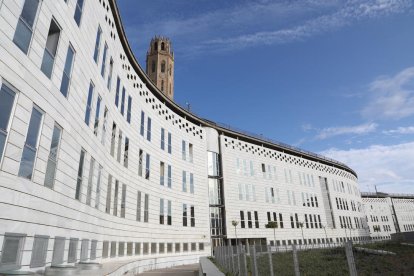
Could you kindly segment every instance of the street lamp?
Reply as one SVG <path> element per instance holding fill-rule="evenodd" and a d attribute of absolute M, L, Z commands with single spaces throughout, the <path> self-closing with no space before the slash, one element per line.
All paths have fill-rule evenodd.
<path fill-rule="evenodd" d="M 237 230 L 236 229 L 239 222 L 237 220 L 233 220 L 232 223 L 233 227 L 234 226 L 235 231 L 236 243 L 236 247 L 238 245 L 237 232 Z"/>

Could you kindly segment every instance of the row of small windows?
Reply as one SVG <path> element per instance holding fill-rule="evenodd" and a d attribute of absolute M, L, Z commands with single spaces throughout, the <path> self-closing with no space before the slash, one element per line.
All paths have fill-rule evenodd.
<path fill-rule="evenodd" d="M 48 247 L 50 242 L 53 241 L 53 251 L 51 263 L 52 266 L 60 265 L 66 262 L 70 264 L 81 262 L 93 261 L 101 257 L 97 255 L 98 241 L 94 240 L 74 238 L 56 237 L 52 238 L 46 235 L 36 235 L 33 237 L 29 237 L 25 234 L 13 233 L 5 233 L 2 248 L 2 254 L 0 260 L 0 266 L 2 270 L 19 270 L 22 266 L 23 253 L 27 240 L 33 240 L 32 248 L 29 268 L 38 268 L 43 267 L 47 264 Z M 184 243 L 146 242 L 102 241 L 102 258 L 109 258 L 155 254 L 174 253 L 187 252 L 204 251 L 204 243 L 200 242 L 197 247 L 197 242 Z M 65 251 L 67 242 L 70 243 Z"/>
<path fill-rule="evenodd" d="M 414 231 L 414 224 L 410 224 L 408 225 L 403 225 L 404 231 Z"/>

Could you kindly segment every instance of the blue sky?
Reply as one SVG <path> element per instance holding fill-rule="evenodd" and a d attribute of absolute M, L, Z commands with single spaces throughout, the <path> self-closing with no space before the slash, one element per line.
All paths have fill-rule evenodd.
<path fill-rule="evenodd" d="M 161 35 L 171 37 L 175 54 L 175 101 L 181 104 L 190 103 L 192 111 L 202 117 L 227 124 L 324 155 L 346 163 L 358 172 L 361 191 L 373 191 L 376 184 L 379 191 L 414 193 L 414 2 L 404 0 L 352 0 L 348 1 L 322 0 L 280 1 L 264 0 L 155 0 L 147 1 L 123 0 L 118 2 L 127 36 L 141 65 L 145 69 L 145 56 L 151 37 Z"/>

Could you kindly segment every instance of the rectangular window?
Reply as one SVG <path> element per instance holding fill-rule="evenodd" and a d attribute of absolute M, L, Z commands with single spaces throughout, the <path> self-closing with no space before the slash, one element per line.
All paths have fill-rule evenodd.
<path fill-rule="evenodd" d="M 52 18 L 50 25 L 46 42 L 46 45 L 45 50 L 43 56 L 41 67 L 41 71 L 50 79 L 52 75 L 52 72 L 59 41 L 61 29 L 55 20 Z"/>
<path fill-rule="evenodd" d="M 168 153 L 171 154 L 172 152 L 172 140 L 171 133 L 168 133 Z"/>
<path fill-rule="evenodd" d="M 101 96 L 98 95 L 96 107 L 95 117 L 94 128 L 94 133 L 96 137 L 98 134 L 99 125 L 100 115 L 100 107 L 102 99 Z"/>
<path fill-rule="evenodd" d="M 164 224 L 164 199 L 160 199 L 160 213 L 159 222 L 160 224 Z"/>
<path fill-rule="evenodd" d="M 254 211 L 255 223 L 255 227 L 258 228 L 259 228 L 259 223 L 258 212 L 256 211 Z"/>
<path fill-rule="evenodd" d="M 282 213 L 279 213 L 279 216 L 280 228 L 284 228 L 283 221 L 283 217 Z"/>
<path fill-rule="evenodd" d="M 43 114 L 37 107 L 33 107 L 28 129 L 27 135 L 25 143 L 21 160 L 20 167 L 18 175 L 21 177 L 31 180 L 32 178 L 33 170 L 38 146 L 38 142 L 40 134 L 40 129 L 41 127 Z"/>
<path fill-rule="evenodd" d="M 168 177 L 167 175 L 168 179 L 168 188 L 171 188 L 172 186 L 172 170 L 171 165 L 168 165 L 168 172 L 167 170 Z"/>
<path fill-rule="evenodd" d="M 114 198 L 113 213 L 114 216 L 117 216 L 118 202 L 119 185 L 119 181 L 117 180 L 115 180 Z"/>
<path fill-rule="evenodd" d="M 121 217 L 124 218 L 125 218 L 126 212 L 126 184 L 124 184 L 122 185 L 122 189 L 121 206 Z"/>
<path fill-rule="evenodd" d="M 164 128 L 161 128 L 161 144 L 160 146 L 163 151 L 165 148 L 165 132 Z"/>
<path fill-rule="evenodd" d="M 244 211 L 240 211 L 240 216 L 241 226 L 239 227 L 244 228 L 245 228 L 245 224 Z"/>
<path fill-rule="evenodd" d="M 183 139 L 182 144 L 182 159 L 185 160 L 186 160 L 186 143 Z"/>
<path fill-rule="evenodd" d="M 125 138 L 124 153 L 124 167 L 128 168 L 128 164 L 129 150 L 129 138 L 127 137 Z"/>
<path fill-rule="evenodd" d="M 115 102 L 116 107 L 119 107 L 119 99 L 120 83 L 120 79 L 118 75 L 117 80 L 116 87 Z"/>
<path fill-rule="evenodd" d="M 141 220 L 141 212 L 142 198 L 141 191 L 138 191 L 137 194 L 137 207 L 136 220 L 140 222 Z"/>
<path fill-rule="evenodd" d="M 150 178 L 150 155 L 148 154 L 146 154 L 146 166 L 145 179 L 149 180 Z"/>
<path fill-rule="evenodd" d="M 252 216 L 250 211 L 248 211 L 247 214 L 248 224 L 248 228 L 252 228 L 253 227 L 252 224 Z"/>
<path fill-rule="evenodd" d="M 92 102 L 94 90 L 94 85 L 91 81 L 90 84 L 88 94 L 86 109 L 85 114 L 85 122 L 89 127 L 90 119 L 90 115 L 92 108 Z"/>
<path fill-rule="evenodd" d="M 102 145 L 105 145 L 105 138 L 107 129 L 108 119 L 108 109 L 105 105 L 104 114 L 103 125 L 102 130 L 101 141 Z"/>
<path fill-rule="evenodd" d="M 86 153 L 84 149 L 82 149 L 80 155 L 79 167 L 78 169 L 77 184 L 75 194 L 75 199 L 80 200 L 81 200 L 82 187 L 83 175 L 84 158 Z"/>
<path fill-rule="evenodd" d="M 98 30 L 97 33 L 95 46 L 94 53 L 93 57 L 95 62 L 98 63 L 98 60 L 100 48 L 100 43 L 102 32 L 102 30 L 100 26 L 98 26 Z"/>
<path fill-rule="evenodd" d="M 51 146 L 50 148 L 46 171 L 44 184 L 46 187 L 53 188 L 55 180 L 56 171 L 58 156 L 59 147 L 61 134 L 61 127 L 56 124 L 55 124 L 52 136 Z"/>
<path fill-rule="evenodd" d="M 107 43 L 105 43 L 104 48 L 103 57 L 101 69 L 101 75 L 104 79 L 105 77 L 106 63 L 107 55 L 108 47 Z"/>
<path fill-rule="evenodd" d="M 19 19 L 14 36 L 13 41 L 26 55 L 31 41 L 33 32 L 33 27 L 38 8 L 39 4 L 39 0 L 25 0 L 22 11 L 20 15 Z"/>
<path fill-rule="evenodd" d="M 164 162 L 160 162 L 160 185 L 163 186 L 164 186 L 165 172 L 165 167 Z"/>
<path fill-rule="evenodd" d="M 98 170 L 97 182 L 96 191 L 95 208 L 99 210 L 100 200 L 100 190 L 101 179 L 103 167 L 100 164 Z"/>
<path fill-rule="evenodd" d="M 136 243 L 135 244 L 135 255 L 140 255 L 141 253 L 141 244 L 142 243 L 138 242 Z"/>
<path fill-rule="evenodd" d="M 125 107 L 125 103 L 126 91 L 125 87 L 122 88 L 121 105 L 121 114 L 124 115 Z"/>
<path fill-rule="evenodd" d="M 94 173 L 95 159 L 93 158 L 91 158 L 90 165 L 88 181 L 87 194 L 86 203 L 87 205 L 91 205 L 92 188 L 93 182 Z"/>
<path fill-rule="evenodd" d="M 9 233 L 5 233 L 3 242 L 2 253 L 0 260 L 0 267 L 5 270 L 17 270 L 21 268 L 22 257 L 24 246 L 26 235 L 21 234 Z"/>
<path fill-rule="evenodd" d="M 112 82 L 113 68 L 114 62 L 112 58 L 112 56 L 110 59 L 109 70 L 107 83 L 107 87 L 110 92 L 111 89 Z"/>
<path fill-rule="evenodd" d="M 46 262 L 47 249 L 48 247 L 49 236 L 43 236 L 35 235 L 34 237 L 34 241 L 32 250 L 32 254 L 30 264 L 30 268 L 42 267 L 45 266 Z"/>
<path fill-rule="evenodd" d="M 107 193 L 106 200 L 106 207 L 105 209 L 106 213 L 110 214 L 111 197 L 112 189 L 112 176 L 113 175 L 109 174 L 108 179 Z"/>
<path fill-rule="evenodd" d="M 52 265 L 58 265 L 63 263 L 64 261 L 64 254 L 65 242 L 65 238 L 63 237 L 55 237 L 54 242 L 53 252 L 52 259 Z"/>
<path fill-rule="evenodd" d="M 144 111 L 141 111 L 141 118 L 140 131 L 140 135 L 143 136 L 144 136 L 145 122 L 145 115 Z"/>
<path fill-rule="evenodd" d="M 187 204 L 183 204 L 183 226 L 185 226 L 186 228 L 187 224 Z"/>
<path fill-rule="evenodd" d="M 4 148 L 8 131 L 9 124 L 11 113 L 13 106 L 14 102 L 15 94 L 12 90 L 3 83 L 1 87 L 0 94 L 0 162 L 3 155 Z"/>
<path fill-rule="evenodd" d="M 68 263 L 73 263 L 77 262 L 77 253 L 78 243 L 79 239 L 75 238 L 71 238 L 69 243 L 68 258 Z"/>
<path fill-rule="evenodd" d="M 190 173 L 190 193 L 193 194 L 194 194 L 194 180 L 193 173 Z"/>
<path fill-rule="evenodd" d="M 142 176 L 143 164 L 143 154 L 144 154 L 142 149 L 140 149 L 139 152 L 139 158 L 138 171 L 138 175 L 141 176 Z"/>
<path fill-rule="evenodd" d="M 119 162 L 121 162 L 121 157 L 122 145 L 122 141 L 123 135 L 121 130 L 119 130 L 118 137 L 118 145 L 117 160 Z"/>
<path fill-rule="evenodd" d="M 151 119 L 149 116 L 147 119 L 147 140 L 150 141 L 151 141 Z"/>
<path fill-rule="evenodd" d="M 77 2 L 76 4 L 74 18 L 77 25 L 80 26 L 81 19 L 82 15 L 84 0 L 77 0 Z"/>
<path fill-rule="evenodd" d="M 132 97 L 130 96 L 128 96 L 127 114 L 127 122 L 130 123 L 131 123 L 131 117 L 132 101 Z"/>
<path fill-rule="evenodd" d="M 195 227 L 195 209 L 193 205 L 192 204 L 190 208 L 191 222 L 191 227 Z"/>
<path fill-rule="evenodd" d="M 192 164 L 193 160 L 193 146 L 190 142 L 189 144 L 189 160 Z"/>
<path fill-rule="evenodd" d="M 61 93 L 66 97 L 67 97 L 69 88 L 71 75 L 72 71 L 73 62 L 75 54 L 75 52 L 71 44 L 69 44 L 67 52 L 66 59 L 63 72 L 61 85 L 60 88 Z"/>
<path fill-rule="evenodd" d="M 148 222 L 149 218 L 149 195 L 147 194 L 145 194 L 144 209 L 144 222 Z"/>
<path fill-rule="evenodd" d="M 111 137 L 111 145 L 110 152 L 111 156 L 113 156 L 114 158 L 115 148 L 116 133 L 116 129 L 117 127 L 115 122 L 113 122 L 112 132 Z"/>
<path fill-rule="evenodd" d="M 183 192 L 187 192 L 186 176 L 186 171 L 182 171 L 182 190 Z"/>
<path fill-rule="evenodd" d="M 116 241 L 112 241 L 111 243 L 111 247 L 110 256 L 112 258 L 116 257 Z"/>
<path fill-rule="evenodd" d="M 167 211 L 168 216 L 167 219 L 167 223 L 168 225 L 172 225 L 172 205 L 170 200 L 168 200 Z"/>

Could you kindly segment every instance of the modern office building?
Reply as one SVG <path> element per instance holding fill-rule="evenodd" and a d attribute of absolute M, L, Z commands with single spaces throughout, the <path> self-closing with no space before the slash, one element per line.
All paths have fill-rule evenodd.
<path fill-rule="evenodd" d="M 392 234 L 400 232 L 414 232 L 414 195 L 404 194 L 390 194 L 377 192 L 375 193 L 362 193 L 362 200 L 367 218 L 366 219 L 369 227 L 370 235 L 374 240 L 390 239 Z"/>
<path fill-rule="evenodd" d="M 180 107 L 150 79 L 134 57 L 125 34 L 115 0 L 0 0 L 0 270 L 40 271 L 52 265 L 71 265 L 81 262 L 94 262 L 116 267 L 110 275 L 121 275 L 127 271 L 197 262 L 200 256 L 210 255 L 212 248 L 219 244 L 239 241 L 244 244 L 261 242 L 283 245 L 366 239 L 368 235 L 356 173 L 346 165 L 318 155 L 204 120 Z M 278 223 L 275 242 L 272 229 L 264 227 L 270 220 Z M 232 227 L 232 221 L 237 221 L 237 228 Z"/>

